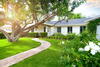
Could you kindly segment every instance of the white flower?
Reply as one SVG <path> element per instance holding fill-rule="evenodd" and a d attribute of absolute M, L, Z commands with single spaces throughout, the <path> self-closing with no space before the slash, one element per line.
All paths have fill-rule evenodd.
<path fill-rule="evenodd" d="M 89 42 L 89 45 L 91 48 L 95 46 L 96 44 L 92 42 Z"/>
<path fill-rule="evenodd" d="M 79 51 L 84 51 L 84 49 L 83 48 L 79 48 L 78 52 Z"/>
<path fill-rule="evenodd" d="M 72 67 L 76 67 L 76 65 L 72 65 Z"/>
<path fill-rule="evenodd" d="M 100 50 L 100 47 L 97 45 L 96 45 L 92 48 L 90 49 L 98 50 L 96 51 Z"/>
<path fill-rule="evenodd" d="M 89 41 L 89 44 L 93 44 L 93 42 Z"/>
<path fill-rule="evenodd" d="M 91 50 L 90 49 L 90 47 L 89 46 L 85 46 L 84 50 L 87 51 Z"/>
<path fill-rule="evenodd" d="M 90 51 L 91 54 L 94 55 L 98 52 L 100 53 L 100 43 L 98 43 L 98 45 L 93 42 L 89 42 L 89 44 L 86 44 L 88 45 L 84 47 L 84 50 L 83 48 L 79 48 L 79 51 Z"/>
<path fill-rule="evenodd" d="M 95 50 L 91 50 L 90 54 L 91 53 L 93 55 L 94 55 L 98 52 Z"/>
<path fill-rule="evenodd" d="M 100 47 L 94 43 L 92 42 L 90 42 L 89 44 L 91 51 L 92 49 L 98 51 L 100 50 Z"/>
<path fill-rule="evenodd" d="M 63 44 L 66 42 L 62 41 L 62 45 Z"/>

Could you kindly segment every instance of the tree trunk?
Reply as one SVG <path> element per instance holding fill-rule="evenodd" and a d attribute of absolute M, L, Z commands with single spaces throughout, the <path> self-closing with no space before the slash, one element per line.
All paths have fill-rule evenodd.
<path fill-rule="evenodd" d="M 11 37 L 7 40 L 10 42 L 15 42 L 19 40 L 19 36 L 18 38 L 16 37 Z"/>
<path fill-rule="evenodd" d="M 20 34 L 16 35 L 17 36 L 12 36 L 8 33 L 5 31 L 1 29 L 0 28 L 0 32 L 2 32 L 9 42 L 15 42 L 19 40 L 20 36 Z"/>
<path fill-rule="evenodd" d="M 5 31 L 1 29 L 0 28 L 0 33 L 1 31 L 8 40 L 10 37 L 10 35 Z"/>

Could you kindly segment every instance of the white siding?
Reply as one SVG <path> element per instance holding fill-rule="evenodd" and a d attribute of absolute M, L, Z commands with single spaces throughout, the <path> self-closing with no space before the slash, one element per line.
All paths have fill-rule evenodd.
<path fill-rule="evenodd" d="M 57 28 L 55 27 L 49 27 L 48 30 L 48 36 L 50 36 L 54 34 L 55 33 L 57 33 Z"/>
<path fill-rule="evenodd" d="M 67 27 L 61 27 L 61 32 L 63 35 L 67 35 L 68 34 L 67 31 L 68 30 Z"/>
<path fill-rule="evenodd" d="M 72 33 L 79 34 L 80 34 L 80 26 L 72 26 Z M 61 29 L 61 33 L 65 35 L 69 34 L 68 33 L 68 27 L 62 27 Z"/>
<path fill-rule="evenodd" d="M 50 27 L 46 26 L 46 31 L 48 34 L 48 36 L 50 36 L 54 34 L 55 33 L 57 33 L 57 27 Z M 72 33 L 79 34 L 80 34 L 80 26 L 72 26 Z M 63 35 L 67 35 L 68 33 L 68 27 L 67 26 L 65 27 L 61 27 L 61 32 Z M 44 26 L 39 26 L 39 27 L 34 29 L 34 32 L 44 32 Z"/>
<path fill-rule="evenodd" d="M 99 41 L 100 39 L 100 25 L 98 25 L 97 28 L 96 35 L 97 33 L 96 37 Z"/>
<path fill-rule="evenodd" d="M 46 26 L 46 32 L 48 32 L 48 26 Z"/>
<path fill-rule="evenodd" d="M 72 29 L 72 33 L 79 34 L 80 34 L 80 26 L 73 26 Z"/>

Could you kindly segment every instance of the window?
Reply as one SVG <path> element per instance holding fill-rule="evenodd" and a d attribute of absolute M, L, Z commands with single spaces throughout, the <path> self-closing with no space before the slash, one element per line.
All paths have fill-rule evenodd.
<path fill-rule="evenodd" d="M 46 27 L 44 27 L 44 32 L 46 32 Z"/>
<path fill-rule="evenodd" d="M 68 27 L 68 33 L 72 33 L 72 27 Z"/>
<path fill-rule="evenodd" d="M 82 33 L 86 28 L 86 26 L 80 26 L 80 33 Z"/>
<path fill-rule="evenodd" d="M 61 33 L 61 27 L 57 27 L 57 32 L 60 33 Z"/>

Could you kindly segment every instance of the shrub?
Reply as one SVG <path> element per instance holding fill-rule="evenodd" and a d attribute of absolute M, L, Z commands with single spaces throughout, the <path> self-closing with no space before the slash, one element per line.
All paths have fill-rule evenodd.
<path fill-rule="evenodd" d="M 0 33 L 0 39 L 5 39 L 6 38 L 3 33 Z"/>
<path fill-rule="evenodd" d="M 39 33 L 35 32 L 29 32 L 27 36 L 30 37 L 39 37 Z"/>
<path fill-rule="evenodd" d="M 53 34 L 53 36 L 64 36 L 64 35 L 60 33 L 57 33 Z"/>
<path fill-rule="evenodd" d="M 47 33 L 45 32 L 40 33 L 34 32 L 29 32 L 27 36 L 30 37 L 47 37 Z"/>
<path fill-rule="evenodd" d="M 89 32 L 90 33 L 94 33 L 92 34 L 96 33 L 96 29 L 98 24 L 100 23 L 100 18 L 90 21 L 88 25 L 87 24 L 87 28 Z"/>
<path fill-rule="evenodd" d="M 66 39 L 68 40 L 72 40 L 78 37 L 78 35 L 71 33 L 73 34 L 70 34 L 66 35 Z"/>
<path fill-rule="evenodd" d="M 85 47 L 86 44 L 82 42 L 81 42 L 79 38 L 77 38 L 70 41 L 68 41 L 64 44 L 66 45 L 63 45 L 63 49 L 61 50 L 63 50 L 61 58 L 61 63 L 66 67 L 100 67 L 100 62 L 99 64 L 100 60 L 99 57 L 100 59 L 100 54 L 98 53 L 94 55 L 92 55 L 88 52 L 87 51 L 83 52 L 85 51 L 81 52 L 79 50 L 80 47 Z"/>
<path fill-rule="evenodd" d="M 55 33 L 54 35 L 50 36 L 49 37 L 49 38 L 58 39 L 71 40 L 80 36 L 77 35 L 75 34 L 70 34 L 66 35 L 66 36 L 60 33 Z"/>
<path fill-rule="evenodd" d="M 56 39 L 65 39 L 65 36 L 63 34 L 59 33 L 56 33 L 51 36 L 49 36 L 49 38 Z"/>
<path fill-rule="evenodd" d="M 47 37 L 47 33 L 46 32 L 42 32 L 41 34 L 40 32 L 40 37 Z"/>
<path fill-rule="evenodd" d="M 92 34 L 87 31 L 85 31 L 81 33 L 80 36 L 80 40 L 84 42 L 93 41 L 97 41 L 96 36 L 96 34 Z"/>

